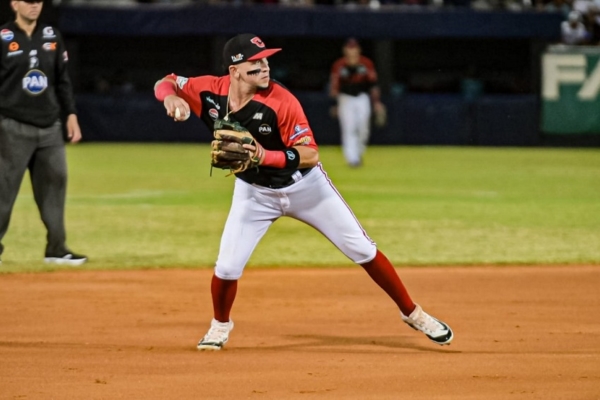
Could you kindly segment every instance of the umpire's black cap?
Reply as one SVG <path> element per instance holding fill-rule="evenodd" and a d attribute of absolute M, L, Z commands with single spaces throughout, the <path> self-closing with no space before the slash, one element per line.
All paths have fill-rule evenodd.
<path fill-rule="evenodd" d="M 267 49 L 263 41 L 256 35 L 249 33 L 245 33 L 236 36 L 232 38 L 225 44 L 223 52 L 223 60 L 224 66 L 236 65 L 246 61 L 253 61 L 268 57 L 281 50 L 281 48 Z"/>

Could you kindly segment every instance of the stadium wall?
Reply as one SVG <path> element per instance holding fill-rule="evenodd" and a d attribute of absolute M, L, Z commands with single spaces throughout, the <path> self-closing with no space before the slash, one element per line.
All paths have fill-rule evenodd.
<path fill-rule="evenodd" d="M 339 48 L 345 37 L 353 36 L 361 40 L 366 55 L 374 58 L 381 71 L 384 101 L 388 108 L 388 125 L 374 130 L 371 142 L 375 144 L 400 144 L 528 146 L 545 144 L 544 136 L 540 131 L 540 59 L 545 46 L 559 40 L 561 15 L 557 13 L 534 12 L 476 11 L 468 9 L 394 8 L 381 9 L 328 7 L 293 8 L 270 6 L 196 5 L 187 6 L 159 6 L 119 7 L 61 6 L 58 15 L 59 26 L 67 38 L 73 54 L 73 74 L 77 90 L 81 124 L 88 141 L 209 141 L 211 137 L 201 122 L 192 120 L 185 124 L 173 124 L 153 97 L 150 89 L 155 80 L 168 73 L 175 72 L 184 75 L 221 74 L 219 51 L 227 37 L 242 31 L 255 32 L 274 47 L 285 47 L 271 74 L 290 88 L 302 102 L 319 142 L 323 144 L 339 144 L 339 126 L 328 113 L 333 101 L 326 96 L 326 79 L 330 62 L 339 56 Z M 110 91 L 99 94 L 91 83 L 111 65 L 129 71 L 131 83 L 139 89 L 134 92 Z M 465 84 L 472 76 L 475 70 L 482 85 L 471 94 Z"/>

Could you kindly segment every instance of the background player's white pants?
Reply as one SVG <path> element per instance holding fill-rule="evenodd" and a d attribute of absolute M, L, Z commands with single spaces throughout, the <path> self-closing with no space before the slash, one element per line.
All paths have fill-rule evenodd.
<path fill-rule="evenodd" d="M 341 131 L 341 140 L 344 157 L 349 165 L 358 165 L 361 163 L 363 154 L 365 152 L 370 133 L 371 104 L 369 94 L 362 93 L 357 96 L 342 94 L 338 95 L 338 113 Z"/>
<path fill-rule="evenodd" d="M 220 249 L 215 269 L 215 275 L 221 279 L 232 280 L 239 279 L 246 264 L 255 248 L 272 223 L 280 217 L 288 216 L 304 222 L 318 230 L 355 263 L 361 264 L 372 260 L 376 254 L 376 245 L 367 235 L 353 213 L 337 191 L 320 164 L 298 182 L 284 189 L 272 189 L 247 183 L 239 179 L 235 179 L 235 185 L 231 207 L 222 236 Z M 302 239 L 298 238 L 297 247 L 302 247 Z M 308 247 L 305 251 L 310 252 Z"/>

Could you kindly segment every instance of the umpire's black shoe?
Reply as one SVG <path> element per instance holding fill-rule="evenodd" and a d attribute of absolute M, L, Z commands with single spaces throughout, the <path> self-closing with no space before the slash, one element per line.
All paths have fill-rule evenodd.
<path fill-rule="evenodd" d="M 87 256 L 73 253 L 71 252 L 60 254 L 46 254 L 45 259 L 44 257 L 44 262 L 54 264 L 74 266 L 79 266 L 83 264 L 88 260 Z"/>

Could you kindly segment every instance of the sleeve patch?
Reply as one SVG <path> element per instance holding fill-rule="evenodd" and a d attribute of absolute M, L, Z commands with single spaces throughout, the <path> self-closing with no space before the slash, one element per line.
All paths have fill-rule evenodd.
<path fill-rule="evenodd" d="M 307 145 L 311 144 L 312 140 L 310 136 L 305 136 L 296 141 L 293 145 L 295 146 L 298 145 Z"/>
<path fill-rule="evenodd" d="M 308 127 L 304 127 L 304 128 L 299 125 L 296 125 L 294 128 L 294 134 L 290 136 L 290 140 L 292 140 L 302 134 L 309 131 L 309 129 Z"/>
<path fill-rule="evenodd" d="M 181 90 L 186 85 L 189 79 L 185 77 L 178 76 L 176 80 L 177 85 Z"/>

